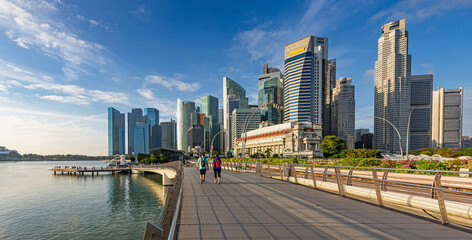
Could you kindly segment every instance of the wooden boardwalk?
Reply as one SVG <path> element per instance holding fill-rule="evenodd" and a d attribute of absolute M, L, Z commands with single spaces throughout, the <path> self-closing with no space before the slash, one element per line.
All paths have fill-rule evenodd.
<path fill-rule="evenodd" d="M 185 168 L 182 205 L 177 237 L 181 239 L 334 239 L 472 239 L 472 231 L 445 225 L 370 204 L 307 187 L 274 179 L 261 177 L 254 173 L 238 173 L 227 171 L 222 171 L 222 184 L 213 184 L 213 171 L 207 171 L 207 183 L 200 185 L 198 169 L 194 168 Z"/>

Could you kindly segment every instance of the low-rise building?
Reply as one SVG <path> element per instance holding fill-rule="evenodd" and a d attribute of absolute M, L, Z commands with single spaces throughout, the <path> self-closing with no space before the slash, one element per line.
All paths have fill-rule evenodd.
<path fill-rule="evenodd" d="M 322 139 L 322 131 L 321 124 L 313 124 L 306 122 L 299 123 L 293 122 L 289 122 L 281 124 L 265 127 L 247 132 L 244 140 L 242 133 L 241 138 L 237 138 L 234 145 L 234 156 L 238 157 L 242 156 L 243 151 L 248 154 L 265 153 L 267 149 L 270 149 L 271 155 L 276 154 L 282 157 L 298 157 L 311 158 L 314 156 L 321 156 L 322 154 L 320 146 Z M 243 150 L 243 141 L 245 142 Z"/>

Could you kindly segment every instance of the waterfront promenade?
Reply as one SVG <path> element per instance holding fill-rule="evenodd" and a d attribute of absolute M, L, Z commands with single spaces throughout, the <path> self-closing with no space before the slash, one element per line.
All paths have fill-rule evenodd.
<path fill-rule="evenodd" d="M 261 177 L 254 173 L 241 173 L 226 171 L 222 171 L 222 184 L 213 184 L 213 172 L 209 170 L 207 176 L 207 183 L 200 184 L 197 168 L 185 168 L 182 205 L 177 235 L 178 239 L 229 239 L 233 238 L 248 239 L 434 239 L 472 239 L 472 231 L 438 223 L 371 204 L 355 200 L 312 188 L 278 180 Z"/>

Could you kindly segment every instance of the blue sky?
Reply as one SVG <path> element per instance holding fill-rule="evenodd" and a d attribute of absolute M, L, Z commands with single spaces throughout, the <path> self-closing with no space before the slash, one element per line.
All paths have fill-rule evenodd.
<path fill-rule="evenodd" d="M 329 58 L 337 58 L 337 77 L 351 77 L 356 89 L 356 128 L 372 128 L 373 122 L 365 117 L 373 114 L 373 70 L 377 55 L 377 41 L 381 34 L 381 25 L 406 17 L 406 27 L 409 32 L 409 51 L 412 56 L 412 74 L 434 74 L 434 85 L 446 88 L 464 87 L 464 135 L 472 135 L 472 100 L 470 74 L 472 63 L 470 41 L 472 34 L 472 1 L 449 1 L 408 0 L 402 1 L 193 1 L 106 1 L 84 0 L 78 1 L 0 0 L 0 144 L 23 153 L 53 154 L 58 153 L 71 153 L 93 155 L 107 155 L 107 107 L 112 106 L 122 112 L 127 112 L 136 107 L 154 107 L 160 110 L 162 120 L 175 119 L 176 98 L 198 101 L 201 96 L 210 94 L 222 98 L 222 77 L 227 76 L 237 81 L 247 90 L 251 103 L 257 103 L 257 76 L 261 74 L 263 63 L 283 69 L 283 53 L 285 45 L 309 35 L 329 37 Z"/>

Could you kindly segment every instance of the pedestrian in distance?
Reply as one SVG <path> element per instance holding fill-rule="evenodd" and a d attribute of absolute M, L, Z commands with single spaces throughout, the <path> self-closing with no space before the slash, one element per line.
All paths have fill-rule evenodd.
<path fill-rule="evenodd" d="M 200 177 L 201 183 L 202 185 L 205 181 L 205 176 L 208 163 L 208 161 L 206 157 L 205 157 L 203 153 L 200 156 L 200 157 L 197 164 L 198 164 L 200 172 Z"/>
<path fill-rule="evenodd" d="M 218 154 L 215 154 L 215 158 L 213 159 L 213 163 L 214 179 L 214 183 L 216 183 L 220 184 L 221 176 L 221 172 L 222 160 L 220 159 Z"/>

